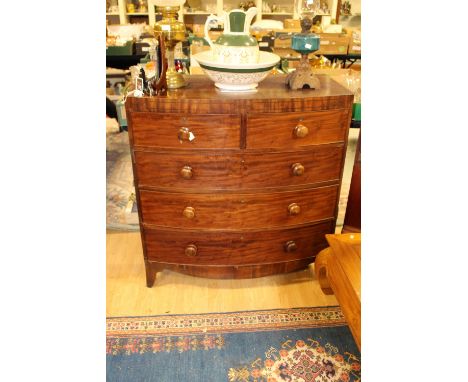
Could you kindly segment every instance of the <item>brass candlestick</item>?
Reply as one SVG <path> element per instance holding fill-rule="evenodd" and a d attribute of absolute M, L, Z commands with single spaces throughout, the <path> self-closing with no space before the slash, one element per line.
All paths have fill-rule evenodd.
<path fill-rule="evenodd" d="M 166 73 L 167 87 L 169 89 L 177 89 L 186 86 L 186 83 L 182 74 L 176 71 L 174 61 L 174 49 L 176 44 L 185 40 L 185 24 L 177 19 L 179 8 L 179 6 L 158 6 L 157 8 L 162 14 L 162 20 L 156 23 L 154 27 L 155 32 L 163 35 L 167 51 L 168 68 Z"/>

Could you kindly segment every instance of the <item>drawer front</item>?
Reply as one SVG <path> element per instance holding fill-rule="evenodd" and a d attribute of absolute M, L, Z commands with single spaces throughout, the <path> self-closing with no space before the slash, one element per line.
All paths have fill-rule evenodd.
<path fill-rule="evenodd" d="M 214 190 L 228 190 L 281 187 L 296 185 L 306 185 L 328 181 L 339 181 L 344 150 L 344 144 L 317 146 L 307 151 L 267 153 L 229 154 L 215 153 L 179 154 L 137 151 L 134 152 L 139 187 L 183 188 L 189 190 L 209 189 Z"/>
<path fill-rule="evenodd" d="M 348 110 L 333 110 L 329 111 L 304 113 L 293 113 L 249 114 L 247 117 L 247 148 L 294 148 L 311 145 L 339 142 L 343 142 L 346 138 L 347 126 L 349 123 Z"/>
<path fill-rule="evenodd" d="M 227 189 L 238 189 L 242 185 L 241 158 L 241 154 L 236 154 L 224 155 L 220 153 L 194 153 L 193 155 L 188 153 L 182 154 L 142 151 L 134 151 L 135 167 L 139 187 L 147 186 L 167 188 L 181 188 L 189 190 L 203 189 L 203 188 L 216 190 Z"/>
<path fill-rule="evenodd" d="M 140 190 L 141 213 L 143 222 L 149 224 L 166 227 L 202 229 L 232 229 L 282 227 L 308 223 L 334 217 L 337 202 L 338 186 L 334 185 L 306 190 L 290 192 L 280 192 L 265 194 L 194 194 L 170 193 Z"/>
<path fill-rule="evenodd" d="M 240 127 L 241 119 L 239 115 L 204 115 L 200 114 L 196 115 L 162 114 L 155 113 L 135 112 L 131 118 L 131 130 L 134 146 L 138 146 L 168 148 L 240 148 Z"/>
<path fill-rule="evenodd" d="M 303 228 L 256 232 L 232 233 L 223 232 L 219 233 L 176 230 L 158 230 L 146 228 L 144 234 L 145 238 L 146 252 L 149 260 L 178 264 L 219 265 L 237 265 L 262 264 L 314 257 L 319 251 L 327 246 L 325 234 L 333 232 L 333 222 L 326 222 Z"/>

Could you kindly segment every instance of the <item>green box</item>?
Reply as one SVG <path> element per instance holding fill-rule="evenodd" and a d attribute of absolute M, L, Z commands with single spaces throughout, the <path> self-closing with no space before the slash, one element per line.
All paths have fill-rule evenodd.
<path fill-rule="evenodd" d="M 129 56 L 133 55 L 133 49 L 134 45 L 133 41 L 127 41 L 125 45 L 121 46 L 107 46 L 106 49 L 106 55 L 109 56 L 122 56 L 129 55 Z"/>
<path fill-rule="evenodd" d="M 354 103 L 353 106 L 353 110 L 352 119 L 357 121 L 361 121 L 361 103 Z"/>

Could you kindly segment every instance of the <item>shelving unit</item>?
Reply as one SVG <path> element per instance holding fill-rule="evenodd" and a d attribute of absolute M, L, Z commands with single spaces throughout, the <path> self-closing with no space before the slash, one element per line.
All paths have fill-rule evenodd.
<path fill-rule="evenodd" d="M 118 0 L 119 13 L 111 13 L 107 12 L 105 16 L 109 19 L 109 24 L 117 24 L 115 23 L 126 24 L 131 23 L 133 19 L 147 17 L 144 21 L 149 25 L 153 25 L 157 20 L 157 16 L 161 15 L 155 11 L 155 6 L 153 0 L 148 0 L 148 12 L 142 13 L 127 13 L 127 0 Z M 200 16 L 206 17 L 211 14 L 216 14 L 221 15 L 223 11 L 228 11 L 237 8 L 241 0 L 201 0 L 201 4 L 204 9 L 193 11 L 186 11 L 182 6 L 179 15 L 179 20 L 184 21 L 188 18 Z M 282 9 L 287 7 L 291 11 L 266 12 L 262 13 L 263 4 L 267 0 L 255 0 L 258 11 L 257 15 L 254 20 L 261 20 L 265 18 L 271 19 L 298 18 L 294 9 L 294 0 L 271 0 L 267 3 L 274 3 Z"/>

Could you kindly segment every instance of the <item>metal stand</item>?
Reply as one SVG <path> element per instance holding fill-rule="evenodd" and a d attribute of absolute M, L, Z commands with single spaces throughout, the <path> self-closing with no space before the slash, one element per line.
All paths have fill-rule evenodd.
<path fill-rule="evenodd" d="M 320 89 L 320 82 L 313 72 L 310 66 L 308 58 L 308 54 L 301 54 L 301 60 L 299 65 L 296 70 L 289 74 L 286 81 L 288 86 L 293 90 L 308 88 L 313 89 Z"/>

